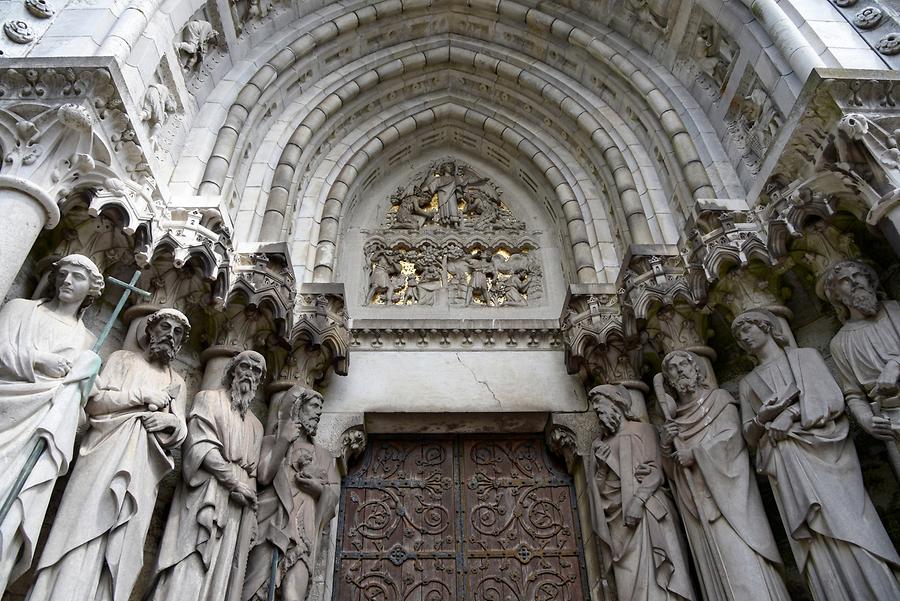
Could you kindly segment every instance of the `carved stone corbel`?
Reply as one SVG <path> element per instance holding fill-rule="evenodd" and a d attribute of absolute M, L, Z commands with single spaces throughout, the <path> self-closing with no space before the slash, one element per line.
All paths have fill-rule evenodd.
<path fill-rule="evenodd" d="M 681 252 L 675 246 L 661 245 L 632 245 L 624 262 L 623 273 L 620 277 L 625 293 L 624 297 L 638 322 L 644 324 L 650 340 L 660 356 L 677 349 L 691 350 L 707 357 L 714 357 L 714 351 L 705 344 L 705 315 L 701 310 L 707 300 L 707 281 L 700 271 L 691 269 Z"/>
<path fill-rule="evenodd" d="M 222 364 L 240 351 L 250 349 L 262 352 L 267 360 L 270 373 L 276 374 L 289 351 L 288 338 L 293 317 L 292 313 L 295 279 L 286 243 L 249 243 L 240 245 L 225 268 L 220 268 L 215 280 L 207 312 L 207 330 L 210 343 L 201 358 L 207 362 L 203 385 L 218 385 L 217 374 L 221 373 Z"/>
<path fill-rule="evenodd" d="M 303 284 L 297 295 L 293 313 L 294 319 L 289 339 L 291 350 L 280 370 L 279 381 L 272 386 L 289 386 L 297 382 L 310 387 L 323 380 L 331 369 L 339 375 L 346 375 L 349 365 L 349 352 L 350 340 L 347 315 L 344 303 L 344 284 Z"/>
<path fill-rule="evenodd" d="M 712 199 L 698 201 L 695 207 L 695 217 L 686 224 L 686 231 L 690 232 L 683 244 L 683 253 L 691 274 L 702 274 L 708 287 L 706 305 L 725 310 L 728 321 L 745 311 L 756 308 L 767 308 L 782 319 L 784 327 L 792 315 L 772 290 L 777 290 L 779 276 L 786 266 L 771 252 L 767 233 L 757 211 L 751 210 L 741 199 Z"/>
<path fill-rule="evenodd" d="M 341 452 L 338 458 L 338 465 L 343 477 L 348 473 L 348 466 L 353 459 L 362 455 L 368 443 L 368 438 L 364 423 L 350 427 L 341 435 Z"/>
<path fill-rule="evenodd" d="M 641 357 L 641 344 L 633 314 L 623 308 L 620 302 L 620 291 L 612 284 L 578 284 L 570 286 L 562 320 L 562 327 L 567 371 L 571 374 L 581 373 L 588 388 L 598 383 L 612 383 L 624 385 L 631 393 L 636 411 L 639 415 L 646 416 L 644 395 L 649 389 L 640 379 Z"/>
<path fill-rule="evenodd" d="M 708 282 L 713 283 L 734 266 L 745 267 L 754 259 L 768 265 L 774 265 L 776 261 L 769 252 L 767 244 L 767 234 L 755 212 L 749 209 L 743 200 L 734 199 L 697 200 L 695 208 L 695 217 L 686 224 L 685 230 L 690 233 L 685 242 L 685 249 L 688 265 L 701 267 Z"/>

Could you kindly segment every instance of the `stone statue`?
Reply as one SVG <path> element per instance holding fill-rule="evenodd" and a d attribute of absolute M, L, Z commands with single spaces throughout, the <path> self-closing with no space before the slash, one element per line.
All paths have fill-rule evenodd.
<path fill-rule="evenodd" d="M 900 560 L 865 490 L 854 445 L 849 437 L 849 423 L 844 414 L 844 402 L 841 390 L 816 349 L 784 347 L 786 341 L 779 331 L 777 318 L 766 310 L 744 312 L 733 321 L 732 331 L 740 347 L 758 360 L 759 365 L 742 380 L 740 386 L 741 411 L 745 437 L 750 446 L 757 448 L 757 470 L 769 477 L 798 567 L 817 601 L 832 601 L 852 599 L 900 599 Z"/>
<path fill-rule="evenodd" d="M 140 116 L 141 120 L 147 124 L 149 128 L 148 135 L 154 146 L 158 146 L 158 136 L 169 114 L 176 111 L 177 105 L 174 97 L 166 85 L 159 83 L 154 83 L 149 85 L 143 101 Z"/>
<path fill-rule="evenodd" d="M 185 54 L 186 60 L 182 67 L 187 70 L 192 70 L 202 63 L 208 51 L 209 45 L 216 43 L 220 35 L 207 20 L 190 20 L 183 31 L 183 41 L 177 45 L 177 50 Z"/>
<path fill-rule="evenodd" d="M 66 473 L 73 453 L 76 431 L 83 416 L 82 406 L 90 389 L 90 383 L 100 367 L 100 358 L 89 350 L 96 339 L 81 321 L 83 311 L 104 289 L 104 279 L 96 266 L 86 257 L 73 253 L 54 263 L 52 298 L 38 300 L 12 299 L 0 311 L 0 466 L 0 495 L 4 501 L 11 494 L 15 481 L 40 437 L 48 444 L 0 526 L 0 592 L 29 568 L 56 478 Z"/>
<path fill-rule="evenodd" d="M 900 304 L 895 301 L 881 301 L 877 294 L 879 280 L 874 270 L 864 264 L 852 261 L 836 263 L 824 276 L 826 296 L 834 307 L 843 326 L 830 343 L 831 352 L 838 369 L 840 382 L 849 411 L 864 430 L 874 437 L 886 441 L 889 454 L 895 472 L 900 479 L 900 351 Z"/>
<path fill-rule="evenodd" d="M 662 373 L 655 377 L 657 397 L 666 417 L 663 452 L 673 460 L 667 462 L 700 581 L 706 601 L 731 601 L 756 600 L 791 601 L 779 572 L 781 559 L 767 520 L 742 434 L 740 415 L 736 402 L 727 391 L 713 387 L 702 363 L 692 352 L 677 350 L 666 355 L 662 364 Z M 664 389 L 663 379 L 677 393 L 678 403 Z"/>
<path fill-rule="evenodd" d="M 258 473 L 258 482 L 268 486 L 259 496 L 258 535 L 249 559 L 242 597 L 243 601 L 268 601 L 274 562 L 275 586 L 280 592 L 280 601 L 304 601 L 316 562 L 323 531 L 333 516 L 340 493 L 340 478 L 335 459 L 328 450 L 313 443 L 323 405 L 322 395 L 297 384 L 285 393 L 270 413 L 268 435 L 264 438 Z"/>
<path fill-rule="evenodd" d="M 601 385 L 589 391 L 590 401 L 600 420 L 601 434 L 594 442 L 587 462 L 589 487 L 595 530 L 603 548 L 603 571 L 613 570 L 620 601 L 674 601 L 695 599 L 688 570 L 688 565 L 677 523 L 677 512 L 664 488 L 660 454 L 655 431 L 651 425 L 639 421 L 632 412 L 630 395 L 623 386 Z"/>
<path fill-rule="evenodd" d="M 447 161 L 440 164 L 436 175 L 428 183 L 428 188 L 432 193 L 437 195 L 438 207 L 437 223 L 449 227 L 458 227 L 462 221 L 459 210 L 459 202 L 464 196 L 469 186 L 480 186 L 489 180 L 476 178 L 470 170 L 461 168 L 451 161 Z M 470 171 L 470 175 L 466 175 L 466 171 Z"/>
<path fill-rule="evenodd" d="M 476 295 L 480 297 L 484 304 L 488 305 L 492 305 L 494 300 L 491 290 L 490 283 L 490 279 L 494 274 L 494 268 L 492 263 L 486 256 L 484 251 L 478 250 L 475 254 L 465 260 L 471 270 L 471 278 L 468 283 L 465 302 L 466 305 L 471 305 Z"/>
<path fill-rule="evenodd" d="M 394 250 L 374 244 L 368 255 L 370 268 L 369 289 L 367 297 L 367 303 L 374 303 L 380 294 L 384 295 L 385 304 L 391 304 L 395 290 L 395 286 L 393 278 L 401 274 L 401 267 L 398 256 Z"/>
<path fill-rule="evenodd" d="M 176 490 L 157 560 L 157 585 L 151 597 L 154 601 L 223 601 L 239 594 L 242 580 L 239 576 L 232 578 L 233 564 L 239 564 L 246 558 L 256 521 L 256 474 L 263 434 L 263 426 L 249 409 L 266 372 L 266 360 L 256 351 L 244 351 L 233 358 L 226 369 L 224 389 L 206 390 L 197 393 L 188 421 L 188 431 L 182 453 L 183 479 Z"/>
<path fill-rule="evenodd" d="M 143 563 L 143 550 L 160 482 L 175 466 L 170 450 L 179 446 L 187 434 L 185 419 L 185 383 L 170 365 L 190 330 L 188 319 L 176 309 L 162 309 L 148 317 L 144 334 L 138 341 L 144 351 L 119 350 L 110 355 L 97 381 L 97 386 L 86 406 L 90 427 L 81 444 L 79 455 L 39 562 L 36 581 L 28 596 L 29 601 L 76 601 L 91 600 L 128 601 Z"/>

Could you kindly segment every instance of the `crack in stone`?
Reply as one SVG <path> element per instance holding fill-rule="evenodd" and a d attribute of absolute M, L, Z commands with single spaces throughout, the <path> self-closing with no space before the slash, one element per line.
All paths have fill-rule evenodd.
<path fill-rule="evenodd" d="M 488 383 L 484 380 L 480 380 L 475 373 L 473 369 L 464 362 L 463 362 L 459 353 L 456 353 L 455 355 L 458 361 L 472 376 L 475 381 L 485 387 L 491 395 L 494 400 L 497 404 L 499 408 L 503 409 L 502 403 L 496 395 Z"/>

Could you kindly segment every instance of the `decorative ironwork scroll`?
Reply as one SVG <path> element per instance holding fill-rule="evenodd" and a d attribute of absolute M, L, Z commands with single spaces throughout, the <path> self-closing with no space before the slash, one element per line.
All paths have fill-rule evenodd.
<path fill-rule="evenodd" d="M 580 601 L 588 598 L 573 483 L 565 470 L 547 455 L 541 435 L 525 436 L 413 437 L 372 438 L 363 459 L 344 481 L 339 516 L 339 545 L 335 568 L 335 599 L 346 601 L 377 599 L 388 601 L 468 601 L 513 600 Z"/>

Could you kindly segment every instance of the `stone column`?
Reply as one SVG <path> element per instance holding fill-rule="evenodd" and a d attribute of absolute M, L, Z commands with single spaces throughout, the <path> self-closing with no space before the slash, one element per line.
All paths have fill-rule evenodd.
<path fill-rule="evenodd" d="M 60 106 L 45 106 L 42 112 L 34 115 L 33 106 L 20 112 L 18 106 L 0 109 L 0 141 L 5 151 L 4 175 L 0 175 L 0 205 L 3 211 L 3 218 L 0 222 L 0 298 L 5 297 L 14 278 L 21 268 L 41 230 L 56 227 L 60 219 L 59 200 L 70 191 L 74 181 L 95 168 L 94 160 L 91 156 L 94 118 L 90 111 L 77 104 L 64 104 Z"/>

